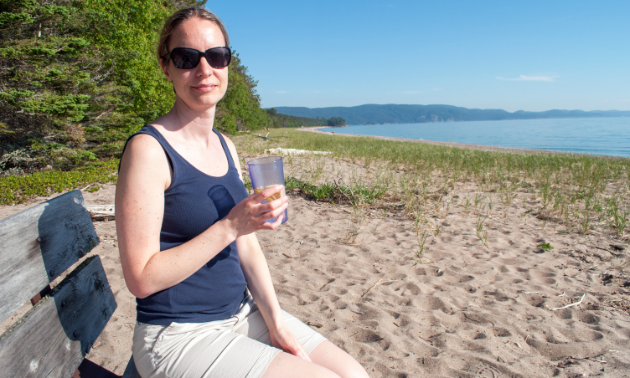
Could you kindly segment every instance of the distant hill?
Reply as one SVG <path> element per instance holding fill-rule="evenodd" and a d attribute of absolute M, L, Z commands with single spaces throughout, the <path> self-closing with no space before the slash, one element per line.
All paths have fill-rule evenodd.
<path fill-rule="evenodd" d="M 302 127 L 306 126 L 310 127 L 317 126 L 341 126 L 346 125 L 346 121 L 342 118 L 338 117 L 332 117 L 328 119 L 322 118 L 314 118 L 300 117 L 277 113 L 276 109 L 272 108 L 268 109 L 265 109 L 269 120 L 270 127 L 278 128 L 285 127 Z"/>
<path fill-rule="evenodd" d="M 501 109 L 471 109 L 447 105 L 401 105 L 391 104 L 383 105 L 367 104 L 362 106 L 347 107 L 308 108 L 304 107 L 275 107 L 277 113 L 299 117 L 314 118 L 322 118 L 341 117 L 350 125 L 396 123 L 454 122 L 461 121 L 504 120 L 529 119 L 554 118 L 616 117 L 630 117 L 630 111 L 593 111 L 569 110 L 552 110 L 541 112 L 515 111 L 511 113 Z"/>

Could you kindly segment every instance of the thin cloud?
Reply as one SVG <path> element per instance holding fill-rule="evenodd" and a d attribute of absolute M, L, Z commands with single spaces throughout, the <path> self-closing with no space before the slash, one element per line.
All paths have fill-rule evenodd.
<path fill-rule="evenodd" d="M 555 77 L 549 76 L 534 76 L 520 75 L 519 77 L 515 78 L 509 78 L 497 77 L 495 78 L 499 80 L 510 81 L 534 81 L 549 82 L 553 82 Z"/>

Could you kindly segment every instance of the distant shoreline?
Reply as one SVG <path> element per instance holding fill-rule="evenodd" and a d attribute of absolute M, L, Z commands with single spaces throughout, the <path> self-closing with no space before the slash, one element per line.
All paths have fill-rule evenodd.
<path fill-rule="evenodd" d="M 512 112 L 501 109 L 478 109 L 439 104 L 426 105 L 416 104 L 365 104 L 360 106 L 342 107 L 308 108 L 304 107 L 274 107 L 277 113 L 298 117 L 313 118 L 327 118 L 336 117 L 341 118 L 350 125 L 379 124 L 424 123 L 488 121 L 527 120 L 543 119 L 609 118 L 630 117 L 630 110 L 595 110 L 591 111 L 554 109 L 536 112 L 519 110 Z"/>
<path fill-rule="evenodd" d="M 355 137 L 368 137 L 378 139 L 405 142 L 411 142 L 428 144 L 459 148 L 493 152 L 501 152 L 523 154 L 548 154 L 571 155 L 580 155 L 599 158 L 620 159 L 627 159 L 623 157 L 600 155 L 585 154 L 557 151 L 534 149 L 527 149 L 495 146 L 468 144 L 453 142 L 445 142 L 420 139 L 415 139 L 379 136 L 351 134 L 341 133 L 336 131 L 330 132 L 318 130 L 323 128 L 330 129 L 339 129 L 339 127 L 321 126 L 317 126 L 315 127 L 308 127 L 298 128 L 298 130 L 329 135 L 335 135 Z"/>

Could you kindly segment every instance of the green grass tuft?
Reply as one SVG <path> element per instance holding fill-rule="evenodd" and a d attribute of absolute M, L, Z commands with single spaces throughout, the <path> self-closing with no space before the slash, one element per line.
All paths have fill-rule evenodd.
<path fill-rule="evenodd" d="M 292 190 L 297 189 L 308 197 L 317 200 L 328 201 L 334 203 L 350 203 L 354 205 L 361 203 L 373 204 L 377 200 L 383 197 L 385 190 L 378 187 L 356 186 L 338 185 L 334 183 L 326 183 L 319 185 L 315 185 L 301 181 L 292 177 L 288 177 L 285 181 L 286 190 Z"/>

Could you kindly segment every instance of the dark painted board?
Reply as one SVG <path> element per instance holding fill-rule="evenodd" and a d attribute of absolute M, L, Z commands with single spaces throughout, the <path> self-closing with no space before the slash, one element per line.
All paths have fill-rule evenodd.
<path fill-rule="evenodd" d="M 105 326 L 116 308 L 116 303 L 99 257 L 94 256 L 87 259 L 61 282 L 54 290 L 52 297 L 47 297 L 41 301 L 20 320 L 17 325 L 5 333 L 0 341 L 0 375 L 8 377 L 71 377 Z"/>
<path fill-rule="evenodd" d="M 122 378 L 141 378 L 136 368 L 135 363 L 133 358 L 132 356 L 123 374 Z"/>
<path fill-rule="evenodd" d="M 72 191 L 0 221 L 0 323 L 36 294 L 99 243 L 98 238 L 80 191 Z"/>

